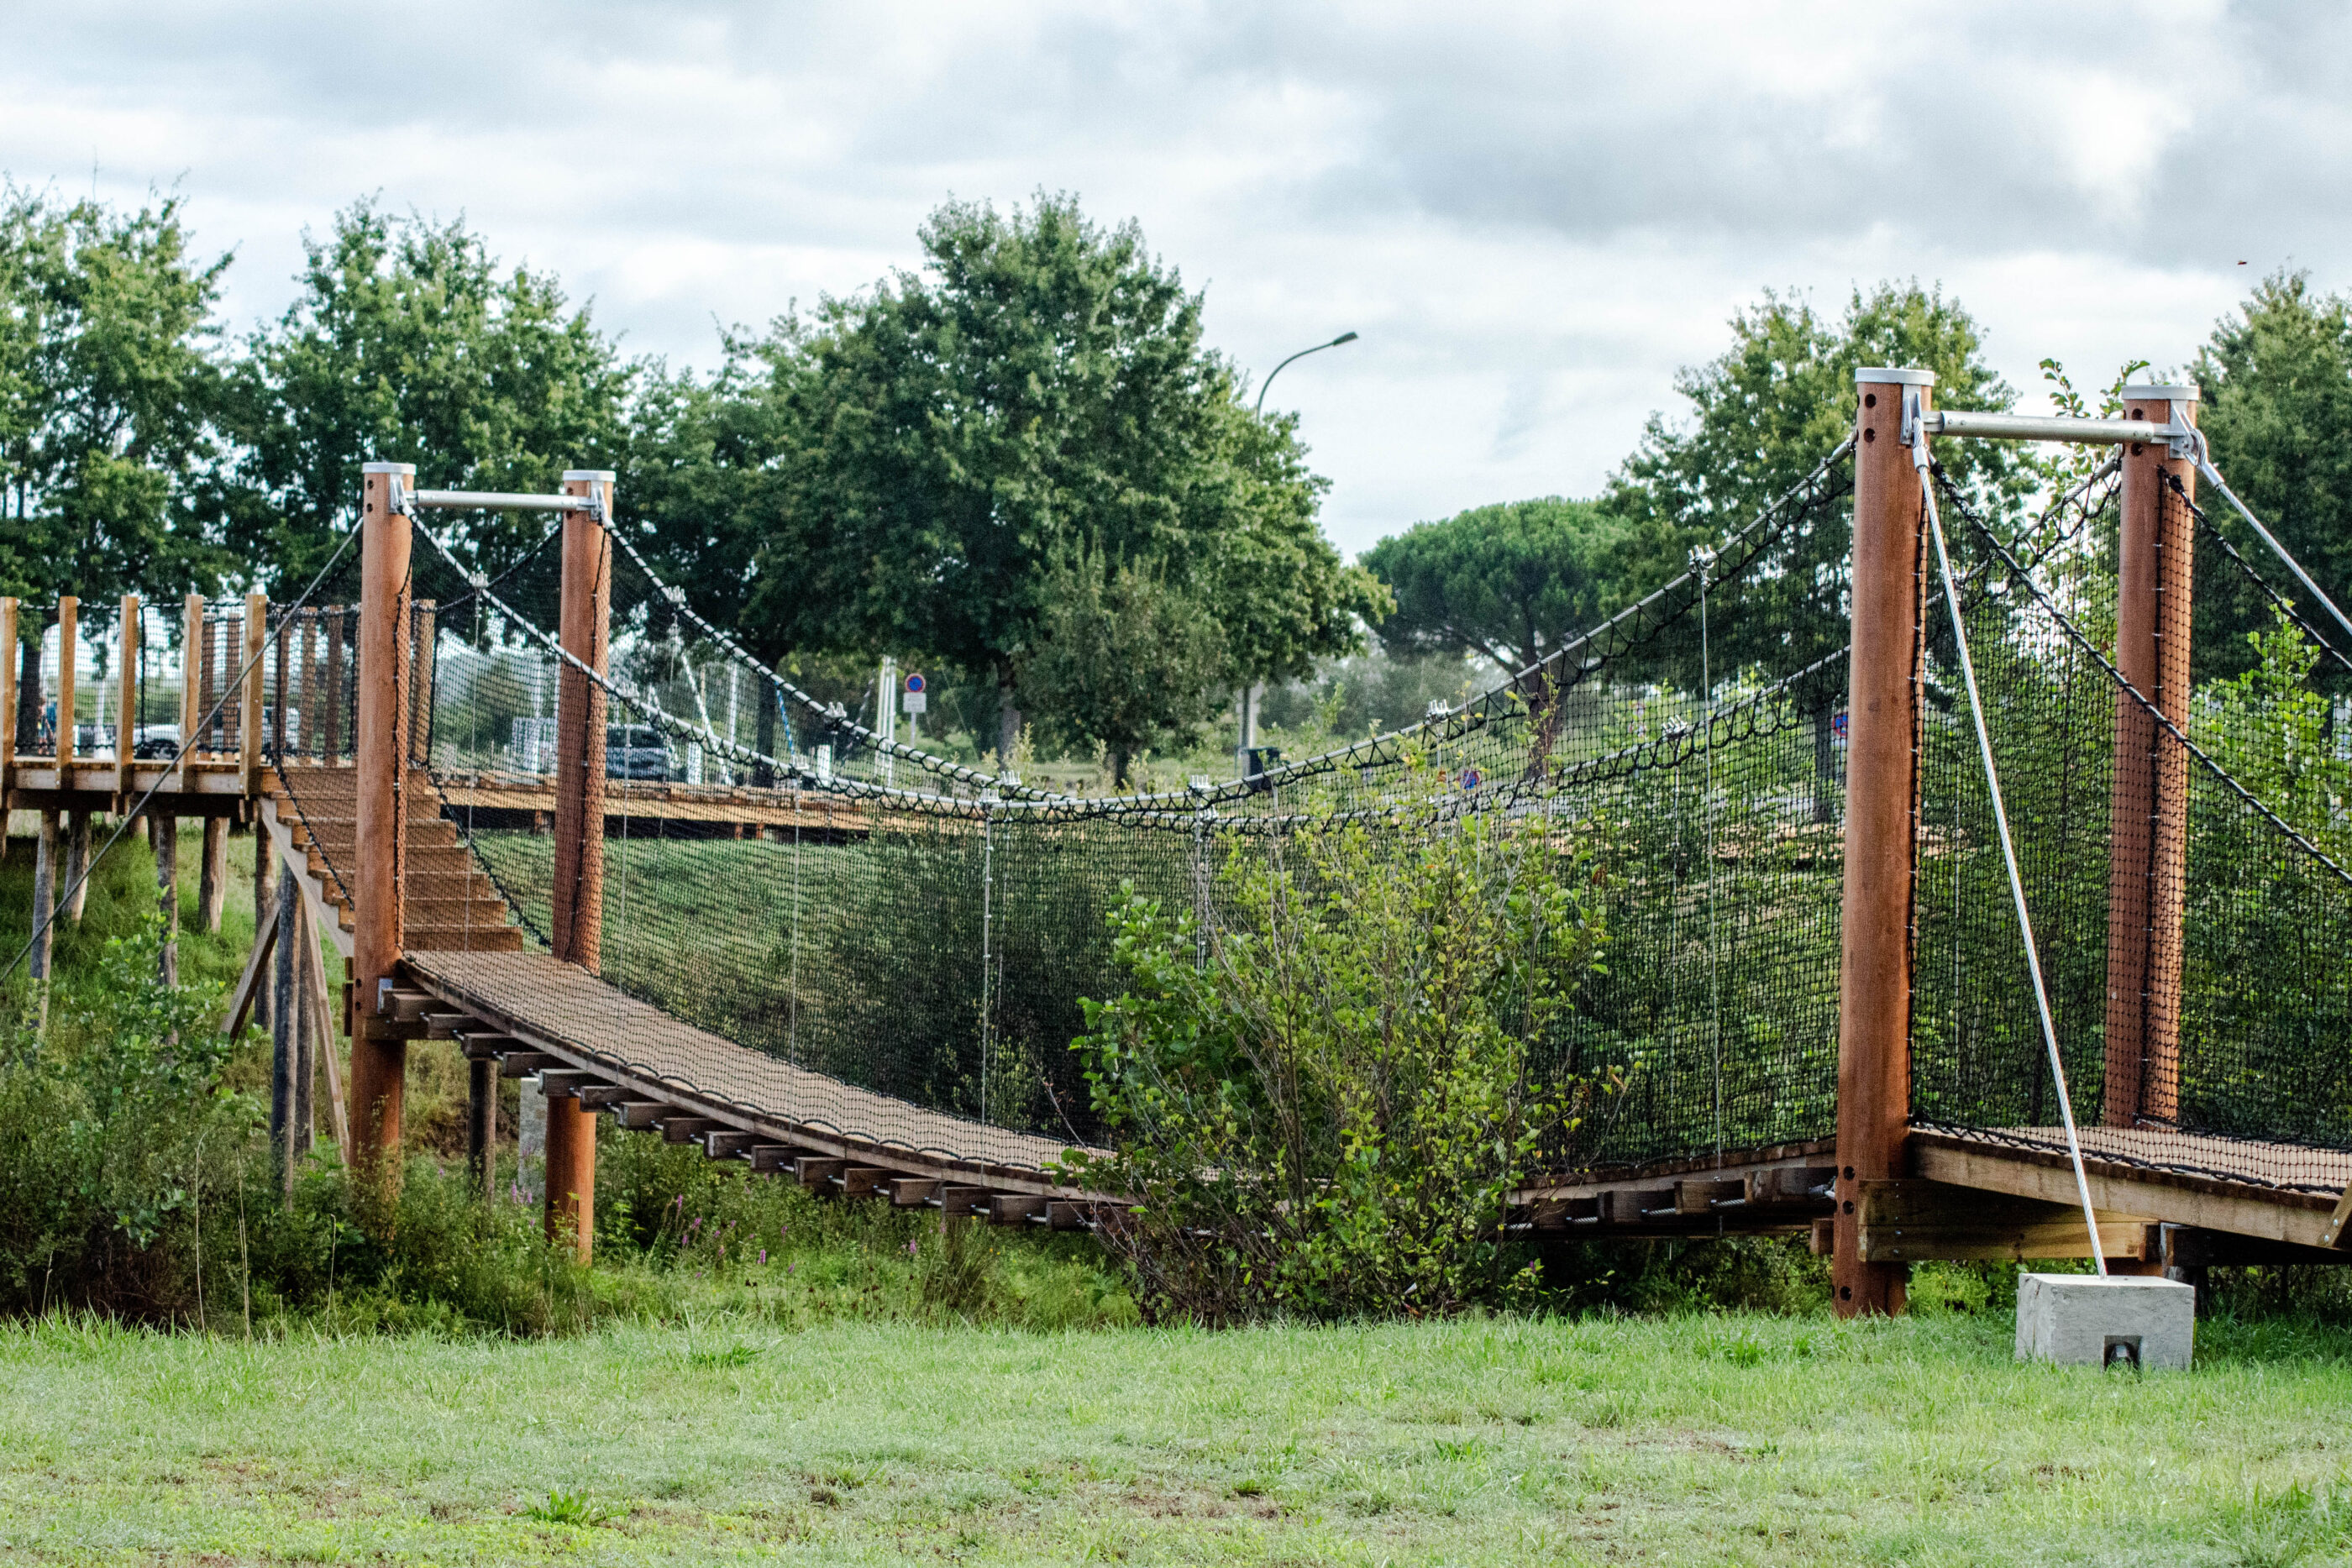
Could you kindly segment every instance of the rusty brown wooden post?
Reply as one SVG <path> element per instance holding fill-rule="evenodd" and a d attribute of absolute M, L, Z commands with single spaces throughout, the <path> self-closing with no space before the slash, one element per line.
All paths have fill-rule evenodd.
<path fill-rule="evenodd" d="M 350 892 L 353 908 L 354 1022 L 351 1081 L 353 1151 L 359 1166 L 389 1166 L 382 1174 L 395 1180 L 402 1126 L 406 1044 L 402 1029 L 390 1015 L 388 997 L 403 951 L 402 876 L 404 859 L 403 794 L 404 780 L 408 614 L 411 535 L 409 517 L 392 509 L 393 487 L 413 488 L 415 468 L 407 464 L 369 463 L 363 465 L 360 624 L 353 649 L 358 705 L 355 729 L 356 840 Z"/>
<path fill-rule="evenodd" d="M 2175 1124 L 2178 1117 L 2179 996 L 2188 800 L 2187 753 L 2128 693 L 2116 698 L 2103 1122 L 2110 1127 Z M 2115 659 L 2120 674 L 2185 733 L 2189 727 L 2193 520 L 2166 482 L 2173 475 L 2194 495 L 2194 460 L 2170 455 L 2166 443 L 2130 444 L 2124 449 Z M 2161 423 L 2196 420 L 2198 391 L 2194 386 L 2137 385 L 2124 388 L 2125 418 Z"/>
<path fill-rule="evenodd" d="M 124 812 L 135 798 L 131 777 L 132 754 L 136 745 L 139 685 L 142 632 L 141 601 L 136 594 L 124 594 L 120 602 L 117 718 L 115 742 L 116 768 L 115 812 Z"/>
<path fill-rule="evenodd" d="M 74 788 L 71 774 L 75 753 L 74 707 L 76 700 L 75 649 L 78 639 L 78 597 L 62 595 L 58 601 L 59 659 L 56 689 L 58 708 L 53 751 L 57 772 L 57 788 L 61 794 Z"/>
<path fill-rule="evenodd" d="M 594 973 L 600 968 L 606 700 L 601 686 L 567 664 L 559 673 L 552 935 L 554 956 Z M 564 514 L 560 631 L 562 649 L 600 675 L 607 670 L 612 546 L 603 522 L 584 509 Z M 551 1240 L 572 1236 L 582 1262 L 592 1256 L 595 1158 L 595 1119 L 575 1099 L 551 1096 L 547 1099 L 546 1228 Z M 596 498 L 609 516 L 614 473 L 583 470 L 564 474 L 565 494 Z"/>
<path fill-rule="evenodd" d="M 205 627 L 205 599 L 193 592 L 184 598 L 184 614 L 178 757 L 184 763 L 193 758 L 196 746 L 195 727 L 205 712 L 208 640 Z M 179 766 L 164 789 L 184 791 L 192 788 L 193 774 L 186 766 Z"/>
<path fill-rule="evenodd" d="M 1927 408 L 1936 377 L 1925 370 L 1864 369 L 1856 371 L 1860 404 L 1854 460 L 1852 632 L 1838 1067 L 1838 1173 L 1832 1275 L 1835 1311 L 1843 1317 L 1902 1311 L 1908 1269 L 1901 1264 L 1863 1261 L 1859 1243 L 1860 1183 L 1904 1176 L 1909 1104 L 1914 854 L 1917 804 L 1924 574 L 1924 510 L 1912 451 L 1904 444 L 1903 402 L 1915 392 Z"/>
<path fill-rule="evenodd" d="M 340 753 L 342 740 L 341 724 L 345 705 L 345 667 L 346 607 L 339 604 L 327 607 L 326 640 L 320 724 L 320 760 L 331 763 Z"/>

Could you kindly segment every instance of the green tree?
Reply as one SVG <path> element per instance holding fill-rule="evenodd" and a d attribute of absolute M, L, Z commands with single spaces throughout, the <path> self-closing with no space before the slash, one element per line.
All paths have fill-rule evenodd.
<path fill-rule="evenodd" d="M 440 225 L 419 217 L 394 218 L 365 200 L 339 214 L 327 240 L 307 240 L 300 294 L 276 324 L 254 335 L 229 381 L 230 427 L 244 449 L 226 497 L 232 538 L 248 559 L 269 562 L 273 587 L 307 584 L 355 511 L 363 462 L 412 461 L 422 485 L 437 487 L 550 491 L 565 468 L 612 465 L 623 447 L 623 413 L 633 374 L 583 308 L 572 310 L 552 276 L 501 266 L 460 218 Z M 543 517 L 455 517 L 447 527 L 478 564 L 494 570 L 541 535 Z"/>
<path fill-rule="evenodd" d="M 191 255 L 180 201 L 174 197 L 124 214 L 91 201 L 60 206 L 11 186 L 0 193 L 0 592 L 37 599 L 69 591 L 86 599 L 86 619 L 103 625 L 116 596 L 132 591 L 152 597 L 217 585 L 233 566 L 207 533 L 203 481 L 217 450 L 210 422 L 215 401 L 213 308 L 228 256 L 205 262 Z"/>
<path fill-rule="evenodd" d="M 2194 367 L 2201 396 L 2200 424 L 2210 437 L 2214 463 L 2237 494 L 2341 606 L 2352 592 L 2352 299 L 2315 293 L 2303 272 L 2280 272 L 2262 281 L 2241 310 L 2221 321 Z M 2271 604 L 2209 541 L 2199 541 L 2194 646 L 2199 677 L 2238 675 L 2254 666 L 2257 634 L 2271 629 Z M 2289 597 L 2330 643 L 2349 654 L 2338 630 L 2310 602 L 2286 570 L 2216 497 L 2208 497 L 2208 510 L 2256 570 Z M 2344 689 L 2340 667 L 2323 661 L 2316 674 L 2328 689 Z"/>
<path fill-rule="evenodd" d="M 1157 737 L 1208 717 L 1218 706 L 1217 678 L 1224 664 L 1223 638 L 1206 607 L 1167 581 L 1165 570 L 1158 565 L 1115 559 L 1098 547 L 1086 543 L 1050 562 L 1033 641 L 1015 664 L 1019 687 L 1043 716 L 1047 737 L 1066 743 L 1101 740 L 1108 748 L 1115 783 L 1124 787 L 1132 756 Z"/>
<path fill-rule="evenodd" d="M 1361 560 L 1393 592 L 1397 609 L 1378 627 L 1384 644 L 1398 658 L 1439 652 L 1481 655 L 1508 674 L 1529 667 L 1617 606 L 1612 559 L 1626 528 L 1622 519 L 1591 502 L 1553 497 L 1475 507 L 1442 521 L 1423 522 L 1378 543 Z"/>
<path fill-rule="evenodd" d="M 1256 419 L 1241 406 L 1232 367 L 1201 345 L 1201 298 L 1149 252 L 1132 222 L 1107 231 L 1086 219 L 1074 198 L 1041 196 L 1025 211 L 950 202 L 921 229 L 926 270 L 897 275 L 865 296 L 824 300 L 812 323 L 780 323 L 771 359 L 805 358 L 808 373 L 793 379 L 803 441 L 789 505 L 761 544 L 747 618 L 766 647 L 928 653 L 993 680 L 999 694 L 999 755 L 1008 757 L 1020 726 L 1020 665 L 1046 613 L 1050 562 L 1082 540 L 1112 559 L 1160 570 L 1224 624 L 1229 682 L 1286 672 L 1353 644 L 1358 610 L 1379 601 L 1367 579 L 1345 567 L 1312 522 L 1322 483 L 1307 472 L 1289 422 Z"/>
<path fill-rule="evenodd" d="M 1718 540 L 1802 480 L 1855 425 L 1855 370 L 1876 365 L 1924 368 L 1937 372 L 1936 406 L 1961 410 L 2002 410 L 2012 405 L 2016 393 L 1982 359 L 1980 329 L 1958 302 L 1911 282 L 1853 290 L 1842 318 L 1824 319 L 1805 300 L 1768 291 L 1760 304 L 1732 318 L 1733 346 L 1717 359 L 1677 376 L 1676 390 L 1693 404 L 1694 418 L 1681 427 L 1654 414 L 1635 452 L 1611 480 L 1601 505 L 1628 524 L 1621 566 L 1627 601 L 1685 570 L 1691 548 Z M 1709 632 L 1716 674 L 1754 664 L 1771 676 L 1793 672 L 1845 646 L 1850 630 L 1851 512 L 1843 506 L 1812 509 L 1709 604 Z M 2011 517 L 2032 487 L 2035 472 L 2005 443 L 1944 443 L 1937 456 L 1985 516 Z M 1685 626 L 1661 640 L 1654 656 L 1686 684 L 1698 673 L 1696 629 Z M 1833 769 L 1830 706 L 1815 714 L 1815 768 L 1826 779 Z M 1831 790 L 1816 789 L 1817 811 L 1831 811 Z"/>

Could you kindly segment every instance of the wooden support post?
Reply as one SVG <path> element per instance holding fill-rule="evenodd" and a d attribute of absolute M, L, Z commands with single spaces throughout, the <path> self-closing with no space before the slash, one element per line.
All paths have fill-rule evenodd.
<path fill-rule="evenodd" d="M 78 639 L 78 599 L 71 595 L 59 597 L 58 611 L 59 657 L 57 684 L 57 712 L 53 752 L 58 772 L 58 788 L 62 791 L 73 789 L 72 769 L 75 755 L 74 707 L 76 699 L 75 654 Z"/>
<path fill-rule="evenodd" d="M 353 913 L 354 1005 L 350 1091 L 354 1161 L 360 1170 L 374 1168 L 384 1181 L 397 1181 L 406 1046 L 392 1019 L 379 1015 L 380 999 L 390 988 L 404 950 L 401 888 L 405 831 L 402 795 L 404 779 L 408 614 L 411 534 L 409 517 L 391 509 L 393 486 L 413 488 L 415 468 L 406 464 L 363 464 L 360 623 L 356 644 L 356 839 L 350 888 Z"/>
<path fill-rule="evenodd" d="M 296 737 L 296 750 L 306 755 L 318 755 L 320 740 L 319 685 L 317 669 L 319 618 L 316 609 L 305 609 L 300 615 L 299 651 L 299 725 Z"/>
<path fill-rule="evenodd" d="M 314 1086 L 325 1032 L 323 1009 L 310 1007 L 310 978 L 316 958 L 317 934 L 289 861 L 287 866 L 288 888 L 291 895 L 291 907 L 285 915 L 285 935 L 291 960 L 289 1012 L 292 1013 L 293 1095 L 290 1145 L 297 1163 L 308 1157 L 314 1147 L 316 1124 Z"/>
<path fill-rule="evenodd" d="M 468 1060 L 467 1160 L 469 1172 L 478 1191 L 487 1198 L 491 1195 L 495 1166 L 496 1122 L 499 1101 L 498 1062 L 487 1056 Z"/>
<path fill-rule="evenodd" d="M 2178 1118 L 2179 1014 L 2187 814 L 2187 753 L 2128 693 L 2116 697 L 2105 1052 L 2105 1083 L 2100 1120 L 2107 1126 L 2171 1125 Z M 2162 442 L 2124 448 L 2117 591 L 2116 663 L 2120 674 L 2185 732 L 2189 724 L 2193 520 L 2165 481 L 2169 473 L 2194 493 L 2194 461 L 2171 457 Z M 2194 386 L 2126 386 L 2125 418 L 2161 423 L 2196 419 L 2198 391 Z"/>
<path fill-rule="evenodd" d="M 248 800 L 257 793 L 267 748 L 265 716 L 267 689 L 264 653 L 267 642 L 268 600 L 263 593 L 247 595 L 239 666 L 243 672 L 239 756 L 243 792 Z"/>
<path fill-rule="evenodd" d="M 227 819 L 210 814 L 203 819 L 198 913 L 200 926 L 207 934 L 217 934 L 221 928 L 225 906 L 227 869 Z"/>
<path fill-rule="evenodd" d="M 313 923 L 306 913 L 304 921 L 308 1006 L 311 1013 L 319 1053 L 328 1082 L 332 1129 L 341 1159 L 348 1169 L 354 1157 L 339 1059 L 337 1015 L 327 983 L 321 950 Z"/>
<path fill-rule="evenodd" d="M 65 864 L 60 887 L 60 918 L 79 925 L 85 909 L 92 848 L 92 811 L 77 809 L 68 813 Z"/>
<path fill-rule="evenodd" d="M 5 857 L 6 840 L 6 809 L 15 783 L 18 699 L 17 695 L 17 641 L 18 601 L 12 597 L 0 597 L 0 859 Z"/>
<path fill-rule="evenodd" d="M 1864 1260 L 1859 1227 L 1860 1184 L 1902 1176 L 1908 1117 L 1912 908 L 1923 652 L 1924 507 L 1912 451 L 1904 443 L 1904 402 L 1915 393 L 1926 409 L 1936 378 L 1925 370 L 1864 369 L 1856 371 L 1859 403 L 1854 469 L 1851 673 L 1838 1064 L 1838 1172 L 1832 1270 L 1833 1303 L 1840 1317 L 1899 1312 L 1904 1307 L 1907 1264 Z"/>
<path fill-rule="evenodd" d="M 269 837 L 257 821 L 252 827 L 254 852 L 251 901 L 257 936 L 265 922 L 275 927 L 276 888 Z M 267 983 L 258 988 L 254 1002 L 254 1022 L 257 1028 L 274 1035 L 277 1020 L 274 987 Z"/>
<path fill-rule="evenodd" d="M 116 766 L 115 811 L 127 812 L 138 793 L 132 787 L 131 765 L 137 742 L 139 675 L 142 647 L 141 601 L 136 594 L 125 594 L 120 603 L 119 694 L 115 744 Z"/>
<path fill-rule="evenodd" d="M 330 605 L 324 612 L 327 623 L 321 705 L 320 754 L 322 763 L 340 755 L 342 738 L 342 723 L 346 703 L 345 647 L 347 614 L 344 605 Z"/>
<path fill-rule="evenodd" d="M 184 746 L 200 754 L 212 752 L 214 733 L 220 717 L 215 712 L 217 691 L 215 659 L 218 624 L 208 613 L 202 599 L 195 601 L 199 613 L 192 634 L 196 638 L 197 702 L 194 717 L 202 725 L 202 732 L 184 737 Z"/>
<path fill-rule="evenodd" d="M 204 711 L 205 628 L 204 623 L 205 601 L 201 595 L 190 594 L 184 598 L 178 737 L 178 755 L 183 758 L 192 758 L 197 746 L 196 727 Z M 193 778 L 184 767 L 164 785 L 164 790 L 185 789 Z"/>
<path fill-rule="evenodd" d="M 605 758 L 605 699 L 601 687 L 567 664 L 559 673 L 552 944 L 555 957 L 596 973 L 600 967 Z M 601 674 L 607 669 L 612 547 L 604 524 L 583 510 L 564 514 L 560 621 L 561 644 L 582 664 Z M 551 1240 L 572 1236 L 583 1263 L 592 1258 L 595 1154 L 594 1117 L 571 1097 L 547 1100 L 546 1228 Z M 598 497 L 609 516 L 614 475 L 608 471 L 570 471 L 563 476 L 566 494 Z"/>
<path fill-rule="evenodd" d="M 35 986 L 43 991 L 44 1014 L 46 1009 L 46 985 L 49 976 L 55 935 L 53 920 L 49 918 L 55 905 L 59 841 L 59 813 L 53 810 L 41 810 L 34 873 L 34 895 L 30 919 L 34 931 L 28 963 L 28 974 Z"/>
<path fill-rule="evenodd" d="M 273 924 L 278 931 L 270 978 L 272 1052 L 270 1131 L 282 1196 L 290 1201 L 299 1154 L 297 1138 L 301 1060 L 296 986 L 300 927 L 305 918 L 299 888 L 291 869 L 278 868 Z M 256 831 L 257 854 L 266 865 L 276 859 L 267 832 Z"/>
<path fill-rule="evenodd" d="M 156 869 L 158 910 L 162 924 L 157 977 L 164 986 L 177 987 L 177 939 L 180 901 L 177 876 L 178 822 L 175 807 L 168 796 L 159 791 L 157 803 L 151 805 L 150 824 Z"/>
<path fill-rule="evenodd" d="M 430 755 L 437 603 L 432 600 L 415 601 L 412 621 L 414 637 L 410 734 L 413 763 L 419 767 L 429 766 Z"/>

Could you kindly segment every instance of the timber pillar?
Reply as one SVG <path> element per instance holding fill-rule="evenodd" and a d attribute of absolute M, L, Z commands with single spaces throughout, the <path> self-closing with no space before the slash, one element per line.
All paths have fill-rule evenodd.
<path fill-rule="evenodd" d="M 560 672 L 557 699 L 552 942 L 554 956 L 594 973 L 600 970 L 604 853 L 606 701 L 603 688 L 568 663 Z M 601 676 L 608 668 L 613 545 L 602 520 L 586 509 L 564 514 L 562 563 L 561 642 L 565 652 Z M 551 1240 L 570 1237 L 583 1263 L 592 1257 L 595 1174 L 595 1119 L 574 1097 L 547 1097 L 545 1231 Z M 594 499 L 604 516 L 610 517 L 614 476 L 611 471 L 580 470 L 563 475 L 564 493 Z"/>
<path fill-rule="evenodd" d="M 363 465 L 360 619 L 356 647 L 356 843 L 351 893 L 353 914 L 353 1022 L 351 1083 L 353 1163 L 397 1181 L 406 1047 L 403 1030 L 391 1015 L 390 993 L 404 944 L 401 880 L 406 842 L 403 794 L 407 750 L 411 519 L 391 507 L 395 480 L 404 491 L 414 487 L 415 468 L 406 464 L 370 463 Z"/>
<path fill-rule="evenodd" d="M 1905 1305 L 1907 1265 L 1863 1261 L 1860 1247 L 1862 1184 L 1904 1177 L 1909 1108 L 1913 906 L 1926 591 L 1925 514 L 1913 450 L 1905 444 L 1904 402 L 1912 394 L 1931 407 L 1933 372 L 1902 369 L 1858 370 L 1858 419 L 1854 452 L 1852 631 L 1839 1030 L 1836 1212 L 1833 1230 L 1832 1291 L 1839 1317 L 1900 1312 Z"/>
<path fill-rule="evenodd" d="M 2183 747 L 2129 692 L 2116 697 L 2103 1119 L 2107 1127 L 2172 1126 L 2179 1117 L 2179 1049 L 2189 759 Z M 2167 479 L 2176 476 L 2193 497 L 2196 475 L 2192 458 L 2171 456 L 2167 443 L 2153 442 L 2123 448 L 2116 657 L 2119 674 L 2185 734 L 2189 728 L 2194 519 Z M 2157 423 L 2196 420 L 2198 392 L 2194 386 L 2139 385 L 2124 388 L 2125 418 Z"/>

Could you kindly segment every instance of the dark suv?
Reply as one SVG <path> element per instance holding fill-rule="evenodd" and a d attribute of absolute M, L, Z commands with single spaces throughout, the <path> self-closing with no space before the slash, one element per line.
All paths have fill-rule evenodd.
<path fill-rule="evenodd" d="M 607 727 L 607 774 L 609 778 L 637 780 L 666 781 L 671 777 L 670 754 L 657 727 L 642 725 L 613 725 Z"/>

